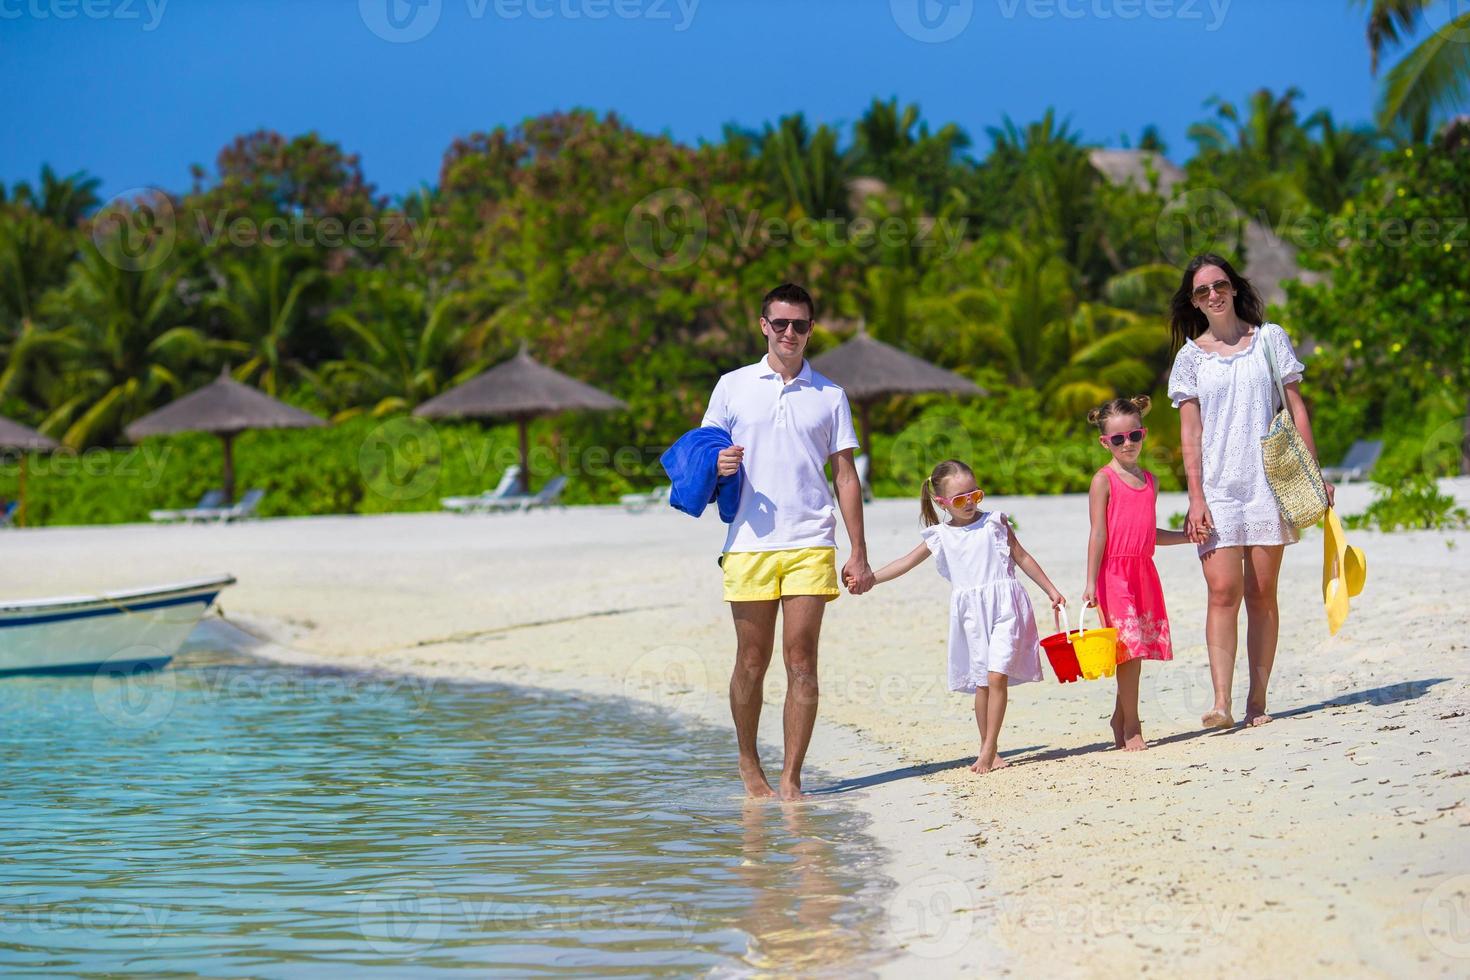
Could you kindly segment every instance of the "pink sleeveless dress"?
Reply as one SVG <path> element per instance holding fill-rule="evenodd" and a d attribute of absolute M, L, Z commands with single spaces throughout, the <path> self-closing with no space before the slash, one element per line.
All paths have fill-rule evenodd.
<path fill-rule="evenodd" d="M 1146 474 L 1146 486 L 1140 490 L 1130 487 L 1110 466 L 1103 468 L 1111 483 L 1106 518 L 1107 541 L 1096 588 L 1098 602 L 1109 625 L 1118 629 L 1118 663 L 1135 659 L 1172 660 L 1172 644 L 1161 583 L 1153 561 L 1156 541 L 1156 507 L 1157 485 L 1152 473 Z"/>

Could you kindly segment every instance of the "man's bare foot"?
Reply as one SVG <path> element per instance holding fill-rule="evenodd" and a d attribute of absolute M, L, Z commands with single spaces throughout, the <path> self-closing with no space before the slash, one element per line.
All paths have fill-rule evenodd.
<path fill-rule="evenodd" d="M 801 800 L 804 795 L 802 791 L 799 779 L 789 779 L 783 777 L 780 783 L 780 799 L 784 802 L 791 802 Z"/>
<path fill-rule="evenodd" d="M 1201 719 L 1203 727 L 1207 728 L 1222 729 L 1232 727 L 1235 722 L 1228 710 L 1216 707 L 1204 713 Z"/>
<path fill-rule="evenodd" d="M 1116 709 L 1110 721 L 1111 728 L 1114 736 L 1114 744 L 1115 748 L 1122 749 L 1125 745 L 1125 740 L 1122 712 Z"/>
<path fill-rule="evenodd" d="M 1248 709 L 1245 719 L 1245 724 L 1249 727 L 1258 727 L 1269 723 L 1274 719 L 1264 711 L 1256 712 Z"/>
<path fill-rule="evenodd" d="M 1131 752 L 1147 750 L 1148 746 L 1140 731 L 1129 735 L 1122 750 Z"/>
<path fill-rule="evenodd" d="M 740 765 L 740 773 L 748 797 L 757 798 L 770 798 L 776 795 L 758 763 L 749 763 L 742 761 Z"/>

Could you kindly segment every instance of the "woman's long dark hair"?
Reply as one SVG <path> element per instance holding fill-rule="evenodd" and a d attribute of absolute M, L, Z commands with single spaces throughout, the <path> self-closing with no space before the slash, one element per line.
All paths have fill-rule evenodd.
<path fill-rule="evenodd" d="M 1170 324 L 1174 350 L 1182 347 L 1186 341 L 1195 339 L 1208 329 L 1208 320 L 1204 313 L 1191 302 L 1194 277 L 1201 268 L 1212 265 L 1221 268 L 1234 286 L 1234 312 L 1241 321 L 1254 327 L 1264 324 L 1264 303 L 1250 282 L 1239 274 L 1226 258 L 1214 253 L 1204 253 L 1196 256 L 1186 265 L 1180 287 L 1171 299 Z"/>

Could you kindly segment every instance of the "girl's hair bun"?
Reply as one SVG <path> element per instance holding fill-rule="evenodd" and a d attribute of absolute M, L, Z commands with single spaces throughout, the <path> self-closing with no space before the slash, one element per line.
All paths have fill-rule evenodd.
<path fill-rule="evenodd" d="M 1130 401 L 1138 411 L 1140 418 L 1147 415 L 1151 408 L 1151 397 L 1145 394 L 1133 397 Z"/>

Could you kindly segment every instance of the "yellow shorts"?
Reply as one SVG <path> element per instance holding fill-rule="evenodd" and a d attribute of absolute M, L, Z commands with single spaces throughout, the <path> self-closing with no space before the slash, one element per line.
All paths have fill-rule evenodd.
<path fill-rule="evenodd" d="M 730 602 L 775 600 L 785 596 L 804 595 L 824 596 L 829 602 L 840 594 L 835 561 L 836 549 L 829 546 L 761 552 L 729 552 L 724 554 L 721 562 L 724 576 L 724 600 Z"/>

